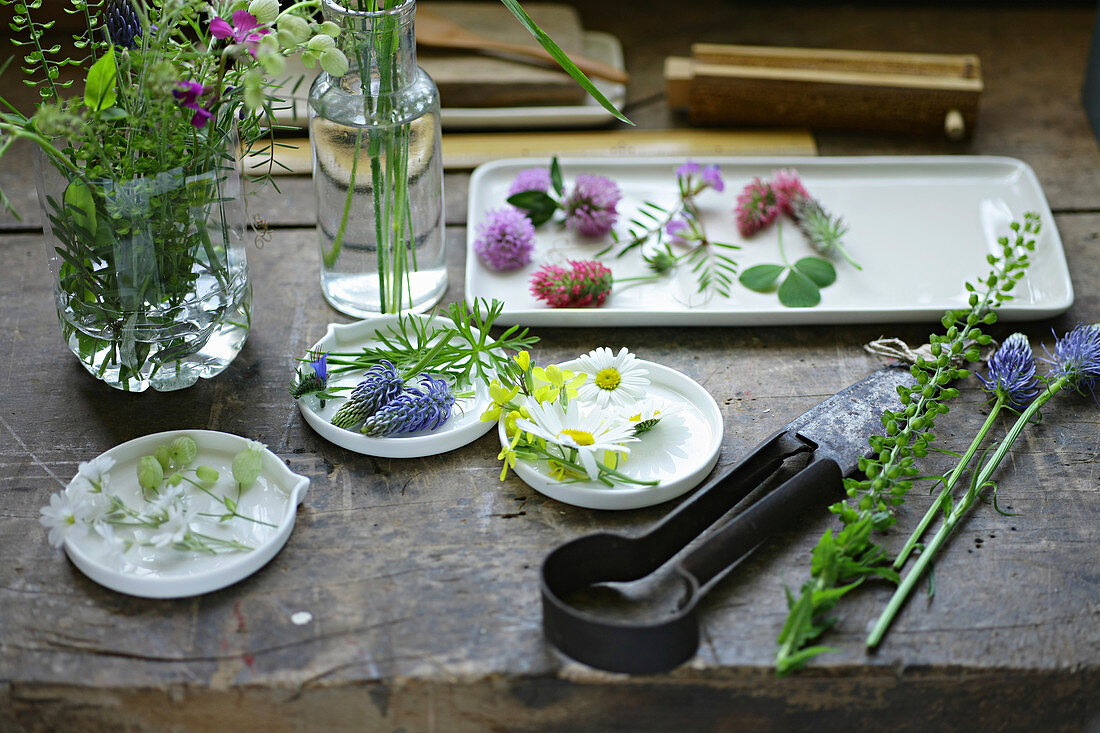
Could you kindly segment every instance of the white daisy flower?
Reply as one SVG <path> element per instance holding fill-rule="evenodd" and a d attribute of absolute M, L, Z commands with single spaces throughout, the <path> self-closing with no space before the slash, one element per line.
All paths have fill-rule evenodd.
<path fill-rule="evenodd" d="M 40 509 L 40 523 L 49 529 L 48 540 L 53 547 L 61 547 L 64 543 L 66 536 L 76 525 L 78 520 L 73 498 L 64 492 L 52 494 L 50 498 L 50 505 Z"/>
<path fill-rule="evenodd" d="M 551 443 L 576 450 L 578 459 L 590 479 L 597 480 L 600 474 L 596 456 L 604 451 L 627 454 L 630 450 L 623 444 L 638 441 L 633 435 L 634 426 L 619 419 L 617 415 L 608 416 L 599 410 L 583 410 L 577 401 L 571 401 L 565 409 L 558 403 L 541 403 L 535 399 L 528 399 L 526 404 L 530 419 L 519 418 L 516 422 L 517 427 Z"/>
<path fill-rule="evenodd" d="M 601 408 L 632 405 L 643 398 L 650 383 L 647 370 L 638 363 L 638 359 L 624 347 L 615 355 L 608 347 L 600 347 L 576 359 L 577 371 L 589 374 L 590 378 L 580 385 L 578 393 L 579 399 L 596 404 Z"/>
<path fill-rule="evenodd" d="M 621 408 L 621 414 L 624 420 L 628 421 L 634 428 L 634 434 L 639 435 L 652 429 L 662 420 L 680 411 L 684 405 L 671 403 L 666 405 L 651 399 L 645 399 L 635 404 Z"/>
<path fill-rule="evenodd" d="M 191 511 L 183 508 L 178 504 L 173 504 L 166 509 L 166 518 L 150 537 L 150 543 L 159 548 L 166 547 L 178 543 L 183 542 L 190 529 Z"/>

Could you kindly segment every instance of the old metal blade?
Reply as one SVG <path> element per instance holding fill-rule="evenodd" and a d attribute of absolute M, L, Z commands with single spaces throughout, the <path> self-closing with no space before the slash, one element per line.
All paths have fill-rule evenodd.
<path fill-rule="evenodd" d="M 911 386 L 917 382 L 906 366 L 889 366 L 875 372 L 812 408 L 787 426 L 816 445 L 815 457 L 832 458 L 846 477 L 856 471 L 859 458 L 870 451 L 868 440 L 872 434 L 883 433 L 881 417 L 884 410 L 900 408 L 901 404 L 897 389 L 900 385 Z"/>

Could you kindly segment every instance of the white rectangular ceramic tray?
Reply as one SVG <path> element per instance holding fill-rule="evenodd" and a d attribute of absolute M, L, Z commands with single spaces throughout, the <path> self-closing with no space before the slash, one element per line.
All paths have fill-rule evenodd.
<path fill-rule="evenodd" d="M 470 180 L 465 291 L 468 301 L 477 298 L 500 299 L 507 305 L 497 323 L 561 326 L 716 325 L 764 325 L 938 321 L 945 310 L 967 305 L 966 281 L 976 282 L 990 271 L 986 256 L 1000 253 L 997 238 L 1012 234 L 1008 225 L 1030 211 L 1039 214 L 1042 227 L 1028 272 L 1000 313 L 1007 320 L 1035 320 L 1060 314 L 1073 303 L 1073 291 L 1061 240 L 1043 192 L 1031 167 L 1015 158 L 978 156 L 850 157 L 700 158 L 697 162 L 719 164 L 727 186 L 722 194 L 707 190 L 696 199 L 711 239 L 743 247 L 733 254 L 741 269 L 764 263 L 778 263 L 778 229 L 774 226 L 746 240 L 739 236 L 733 213 L 738 192 L 754 177 L 767 178 L 775 168 L 796 168 L 809 192 L 847 223 L 846 247 L 862 271 L 837 258 L 837 282 L 822 290 L 821 304 L 811 308 L 785 308 L 774 293 L 757 293 L 735 284 L 730 297 L 700 298 L 688 267 L 654 282 L 616 286 L 604 306 L 597 308 L 549 308 L 529 294 L 529 278 L 545 261 L 564 265 L 568 259 L 591 258 L 606 245 L 583 240 L 553 222 L 538 228 L 534 262 L 513 273 L 496 273 L 482 264 L 472 250 L 478 226 L 489 210 L 504 207 L 509 185 L 521 169 L 549 164 L 547 160 L 519 159 L 497 161 L 478 167 Z M 560 159 L 567 189 L 578 173 L 610 176 L 621 188 L 620 223 L 630 218 L 644 200 L 670 206 L 675 200 L 675 169 L 684 161 L 669 158 L 577 159 Z M 814 253 L 789 220 L 783 220 L 783 243 L 789 262 Z M 636 251 L 619 259 L 606 254 L 603 260 L 620 279 L 647 273 Z"/>

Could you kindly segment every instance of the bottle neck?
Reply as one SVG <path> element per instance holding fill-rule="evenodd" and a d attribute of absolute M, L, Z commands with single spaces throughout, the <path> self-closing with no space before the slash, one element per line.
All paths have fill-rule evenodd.
<path fill-rule="evenodd" d="M 363 95 L 374 97 L 394 93 L 406 88 L 414 82 L 417 76 L 414 26 L 415 0 L 322 0 L 322 9 L 324 18 L 340 26 L 342 32 L 336 41 L 347 56 L 349 63 L 348 74 L 357 76 L 361 82 Z"/>

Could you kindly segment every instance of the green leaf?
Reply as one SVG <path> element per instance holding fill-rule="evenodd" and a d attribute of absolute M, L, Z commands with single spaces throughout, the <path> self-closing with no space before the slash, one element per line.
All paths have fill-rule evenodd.
<path fill-rule="evenodd" d="M 88 186 L 81 181 L 75 180 L 67 186 L 63 195 L 63 199 L 70 208 L 70 214 L 76 224 L 91 232 L 96 231 L 97 225 L 96 210 L 93 196 Z"/>
<path fill-rule="evenodd" d="M 116 83 L 117 69 L 113 46 L 109 46 L 106 53 L 92 65 L 88 73 L 85 90 L 85 105 L 94 111 L 98 111 L 113 106 L 117 98 L 116 91 Z"/>
<path fill-rule="evenodd" d="M 563 179 L 558 158 L 554 156 L 551 162 L 550 169 L 551 181 L 555 191 L 560 196 L 562 196 L 564 191 Z"/>
<path fill-rule="evenodd" d="M 634 124 L 627 118 L 610 102 L 569 58 L 565 53 L 529 16 L 517 0 L 501 0 L 503 4 L 516 18 L 538 41 L 541 45 L 561 67 L 565 71 L 590 95 L 605 109 L 614 115 L 618 119 L 629 124 Z"/>
<path fill-rule="evenodd" d="M 538 191 L 525 191 L 513 195 L 507 198 L 507 202 L 523 210 L 534 226 L 538 227 L 549 220 L 558 208 L 558 202 L 544 192 Z"/>
<path fill-rule="evenodd" d="M 766 291 L 772 288 L 779 277 L 787 268 L 782 265 L 770 265 L 766 264 L 750 267 L 742 272 L 739 281 L 744 287 L 756 291 Z"/>
<path fill-rule="evenodd" d="M 794 268 L 811 279 L 818 287 L 823 288 L 828 286 L 835 282 L 836 278 L 836 271 L 834 266 L 825 259 L 817 257 L 806 257 L 799 260 L 794 264 Z"/>
<path fill-rule="evenodd" d="M 778 289 L 778 296 L 780 301 L 784 306 L 793 308 L 812 307 L 820 303 L 821 298 L 820 291 L 816 283 L 808 277 L 797 270 L 792 269 Z"/>

